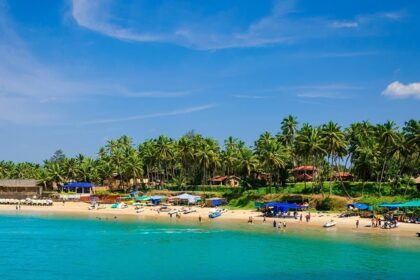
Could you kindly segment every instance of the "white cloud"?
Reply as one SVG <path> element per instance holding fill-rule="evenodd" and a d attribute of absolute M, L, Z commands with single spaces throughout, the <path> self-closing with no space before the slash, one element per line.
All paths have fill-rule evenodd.
<path fill-rule="evenodd" d="M 287 44 L 302 39 L 320 37 L 334 33 L 339 29 L 358 29 L 363 25 L 364 32 L 368 30 L 369 23 L 384 20 L 393 21 L 401 19 L 402 14 L 397 12 L 378 13 L 365 15 L 357 15 L 353 20 L 339 20 L 322 17 L 296 17 L 291 15 L 296 12 L 294 8 L 295 0 L 276 1 L 271 13 L 253 22 L 237 31 L 227 31 L 226 25 L 222 24 L 224 19 L 219 17 L 210 19 L 202 17 L 202 20 L 183 18 L 179 26 L 174 25 L 166 26 L 166 30 L 148 31 L 146 27 L 134 27 L 131 23 L 136 22 L 140 19 L 120 18 L 113 14 L 111 4 L 118 3 L 114 0 L 103 1 L 97 0 L 72 0 L 72 9 L 71 13 L 76 23 L 82 27 L 119 40 L 139 42 L 159 42 L 175 44 L 190 48 L 201 50 L 213 50 L 231 48 L 258 47 L 281 44 Z M 357 35 L 361 34 L 359 29 Z"/>
<path fill-rule="evenodd" d="M 74 104 L 89 96 L 112 96 L 134 98 L 173 98 L 185 96 L 193 92 L 186 90 L 134 90 L 116 81 L 102 80 L 96 80 L 87 78 L 72 78 L 75 70 L 63 71 L 59 65 L 54 65 L 40 60 L 32 54 L 27 45 L 14 30 L 14 25 L 8 18 L 5 5 L 0 3 L 0 122 L 5 122 L 19 124 L 55 124 L 61 122 L 64 115 L 61 109 L 65 108 L 67 104 Z"/>
<path fill-rule="evenodd" d="M 417 99 L 420 99 L 420 82 L 416 82 L 407 84 L 400 83 L 399 81 L 395 81 L 388 85 L 386 89 L 382 92 L 382 95 L 392 98 L 406 98 L 413 97 Z"/>
<path fill-rule="evenodd" d="M 253 95 L 233 95 L 233 97 L 241 99 L 263 99 L 267 98 L 267 96 Z"/>
<path fill-rule="evenodd" d="M 72 15 L 78 25 L 80 26 L 107 36 L 126 41 L 147 42 L 163 42 L 176 44 L 197 49 L 219 49 L 241 47 L 250 47 L 267 45 L 290 41 L 290 38 L 284 32 L 289 24 L 286 20 L 282 19 L 289 9 L 289 7 L 293 1 L 287 1 L 276 5 L 273 10 L 272 14 L 253 23 L 245 31 L 229 34 L 212 31 L 204 24 L 195 23 L 187 26 L 176 26 L 171 30 L 164 32 L 154 34 L 129 28 L 124 28 L 117 24 L 112 22 L 113 17 L 109 9 L 109 1 L 105 2 L 97 0 L 72 0 Z"/>
<path fill-rule="evenodd" d="M 321 91 L 317 92 L 306 92 L 298 93 L 297 96 L 301 98 L 307 98 L 314 99 L 318 98 L 331 99 L 349 99 L 350 97 L 346 94 L 334 92 L 330 92 Z"/>
<path fill-rule="evenodd" d="M 334 21 L 331 23 L 331 27 L 336 28 L 357 28 L 359 25 L 359 23 L 355 21 Z"/>
<path fill-rule="evenodd" d="M 153 114 L 136 115 L 127 117 L 108 119 L 103 119 L 87 121 L 82 123 L 83 125 L 102 124 L 122 122 L 132 121 L 146 119 L 162 117 L 180 115 L 192 113 L 210 109 L 214 107 L 214 105 L 212 104 L 206 104 L 208 105 L 203 105 L 199 106 L 186 108 L 172 111 L 165 112 L 151 113 Z"/>

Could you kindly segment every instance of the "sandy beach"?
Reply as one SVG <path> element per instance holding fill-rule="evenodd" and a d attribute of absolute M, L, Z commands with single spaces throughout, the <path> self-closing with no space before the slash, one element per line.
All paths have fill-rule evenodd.
<path fill-rule="evenodd" d="M 105 218 L 119 218 L 124 219 L 137 218 L 143 218 L 147 220 L 169 221 L 173 220 L 199 223 L 199 217 L 202 216 L 202 223 L 217 223 L 222 225 L 225 223 L 240 225 L 248 223 L 249 216 L 253 218 L 253 223 L 263 226 L 272 227 L 273 219 L 277 222 L 286 222 L 287 228 L 300 229 L 310 229 L 329 230 L 322 227 L 324 223 L 332 219 L 338 222 L 334 229 L 337 232 L 353 234 L 362 233 L 369 233 L 377 235 L 383 235 L 401 237 L 414 237 L 416 233 L 420 231 L 420 224 L 399 223 L 399 227 L 395 229 L 391 229 L 371 228 L 371 219 L 363 219 L 356 217 L 338 218 L 339 213 L 329 213 L 311 212 L 311 217 L 310 222 L 306 222 L 304 216 L 302 221 L 292 218 L 266 218 L 265 222 L 260 212 L 252 210 L 228 210 L 219 217 L 211 220 L 208 216 L 211 208 L 191 207 L 196 211 L 188 214 L 181 214 L 180 218 L 176 218 L 174 214 L 171 218 L 167 212 L 158 212 L 159 206 L 144 207 L 142 212 L 136 213 L 134 206 L 130 205 L 124 209 L 112 209 L 110 205 L 102 205 L 106 208 L 97 210 L 89 210 L 89 204 L 82 202 L 67 202 L 63 205 L 62 203 L 56 203 L 52 206 L 31 206 L 23 205 L 18 212 L 24 214 L 36 213 L 58 215 L 96 218 L 100 219 Z M 15 205 L 0 205 L 0 214 L 14 213 L 17 211 Z M 172 209 L 179 209 L 184 208 L 181 206 L 171 206 Z M 356 229 L 356 219 L 360 221 L 359 228 Z M 302 212 L 303 216 L 308 212 Z"/>

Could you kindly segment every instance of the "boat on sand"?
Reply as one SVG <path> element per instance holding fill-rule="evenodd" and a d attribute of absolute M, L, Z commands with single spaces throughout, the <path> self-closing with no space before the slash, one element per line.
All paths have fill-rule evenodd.
<path fill-rule="evenodd" d="M 331 227 L 336 226 L 337 222 L 333 220 L 331 220 L 327 222 L 322 226 L 326 228 L 327 228 Z"/>
<path fill-rule="evenodd" d="M 214 210 L 209 213 L 209 218 L 212 218 L 213 219 L 218 217 L 221 216 L 222 212 L 221 210 Z"/>

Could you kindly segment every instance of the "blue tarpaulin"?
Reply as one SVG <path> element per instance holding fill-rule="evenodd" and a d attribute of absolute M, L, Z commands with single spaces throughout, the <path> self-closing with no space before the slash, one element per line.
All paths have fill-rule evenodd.
<path fill-rule="evenodd" d="M 285 212 L 286 212 L 290 209 L 301 209 L 305 207 L 301 206 L 300 206 L 296 204 L 293 204 L 285 202 L 270 202 L 263 205 L 266 207 L 273 207 L 273 209 L 274 213 Z"/>
<path fill-rule="evenodd" d="M 68 183 L 63 186 L 63 189 L 82 188 L 92 188 L 93 186 L 93 184 L 88 182 L 71 182 L 73 183 Z"/>
<path fill-rule="evenodd" d="M 379 205 L 379 207 L 396 208 L 403 207 L 420 207 L 420 201 L 409 201 L 411 202 L 401 203 L 383 203 Z"/>
<path fill-rule="evenodd" d="M 401 206 L 403 204 L 401 203 L 383 203 L 378 206 L 380 207 L 395 208 L 397 208 Z"/>
<path fill-rule="evenodd" d="M 156 205 L 156 204 L 160 204 L 161 200 L 167 197 L 165 196 L 151 196 L 150 199 L 152 203 Z"/>
<path fill-rule="evenodd" d="M 347 204 L 347 208 L 351 208 L 350 207 L 356 208 L 360 210 L 367 210 L 371 211 L 373 210 L 372 206 L 371 206 L 367 204 L 361 203 L 356 203 L 352 204 Z"/>

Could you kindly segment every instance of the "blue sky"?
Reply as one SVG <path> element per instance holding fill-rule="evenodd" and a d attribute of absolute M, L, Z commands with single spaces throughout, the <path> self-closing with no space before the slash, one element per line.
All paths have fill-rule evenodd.
<path fill-rule="evenodd" d="M 400 125 L 410 118 L 419 119 L 420 91 L 420 3 L 416 1 L 325 1 L 216 0 L 208 1 L 180 1 L 146 0 L 128 1 L 106 0 L 38 1 L 2 0 L 0 7 L 0 159 L 7 160 L 40 162 L 61 147 L 69 157 L 80 152 L 91 156 L 109 139 L 128 133 L 137 142 L 162 134 L 177 137 L 192 129 L 221 141 L 231 135 L 243 139 L 250 145 L 264 131 L 277 132 L 283 117 L 290 114 L 297 116 L 300 122 L 319 124 L 333 120 L 345 126 L 354 121 L 368 120 L 376 123 L 392 119 Z"/>

